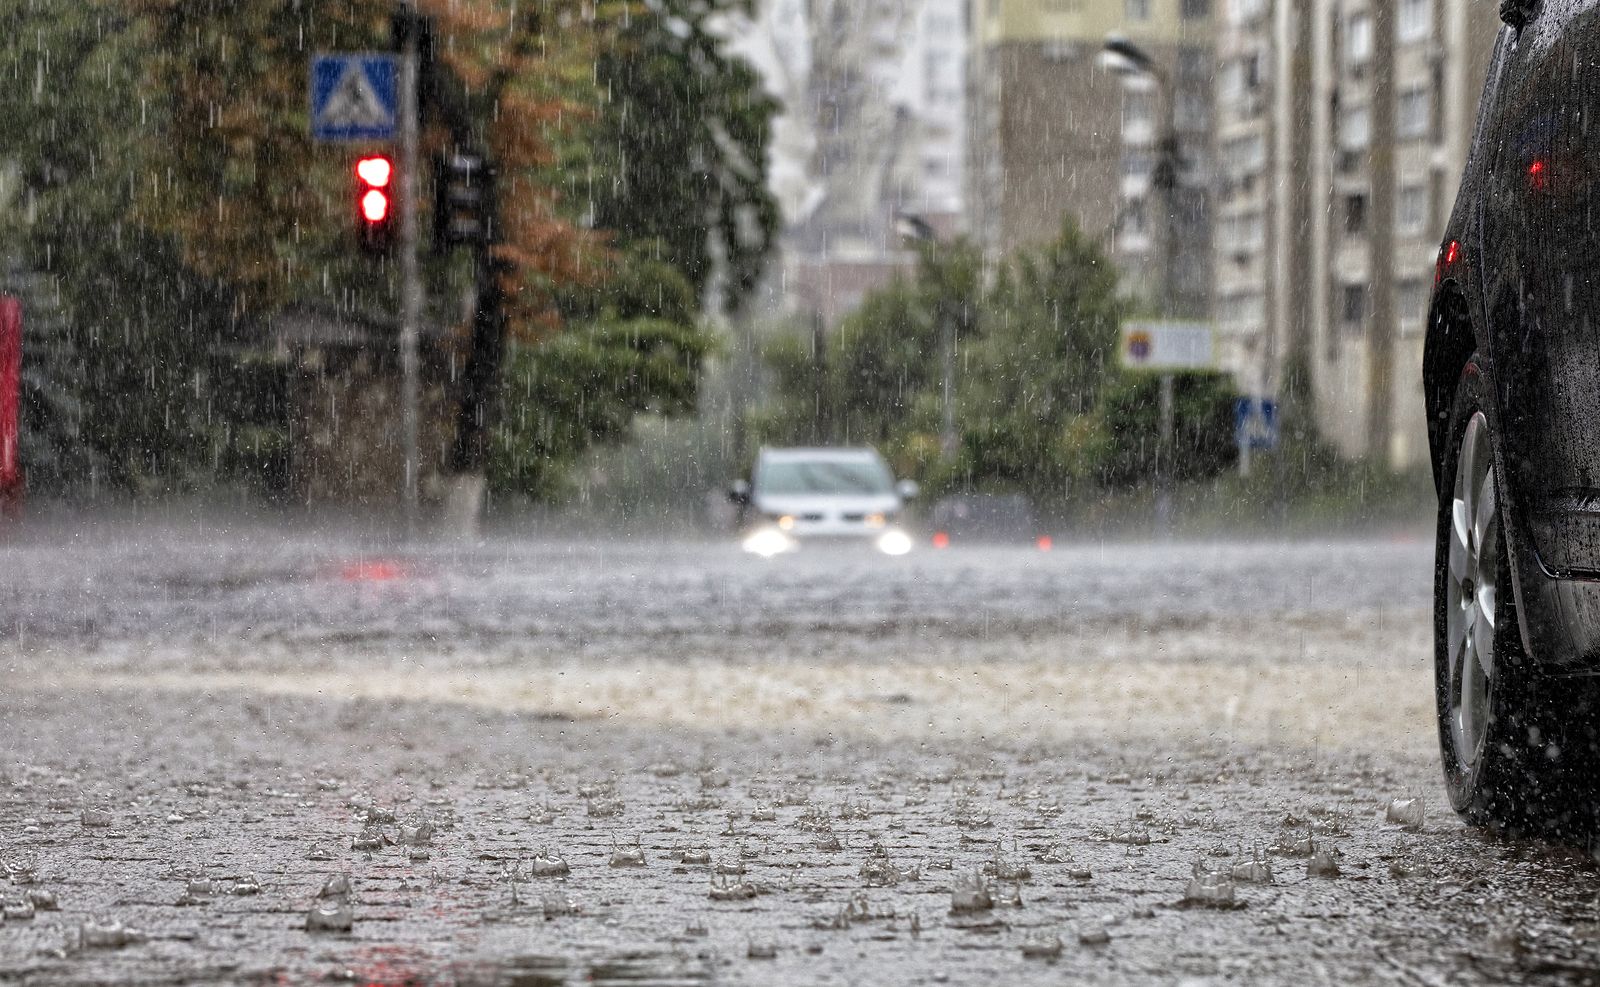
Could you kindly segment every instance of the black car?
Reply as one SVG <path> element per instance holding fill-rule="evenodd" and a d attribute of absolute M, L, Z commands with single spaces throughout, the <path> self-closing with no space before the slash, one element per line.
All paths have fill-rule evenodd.
<path fill-rule="evenodd" d="M 1447 786 L 1455 809 L 1472 822 L 1495 825 L 1595 823 L 1597 756 L 1594 676 L 1600 673 L 1600 0 L 1503 0 L 1504 25 L 1490 67 L 1466 171 L 1439 257 L 1424 360 L 1424 382 L 1435 484 L 1439 495 L 1434 605 L 1437 712 Z"/>

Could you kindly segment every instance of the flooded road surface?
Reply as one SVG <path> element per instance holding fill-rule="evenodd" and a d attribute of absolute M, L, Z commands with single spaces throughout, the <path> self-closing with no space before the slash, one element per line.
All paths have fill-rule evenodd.
<path fill-rule="evenodd" d="M 1589 982 L 1600 968 L 1600 875 L 1586 852 L 1466 830 L 1444 803 L 1434 752 L 1427 614 L 1432 547 L 1420 540 L 923 550 L 898 560 L 834 548 L 761 562 L 720 544 L 511 540 L 483 548 L 400 550 L 347 538 L 95 530 L 0 549 L 0 982 L 610 984 L 1456 983 Z"/>

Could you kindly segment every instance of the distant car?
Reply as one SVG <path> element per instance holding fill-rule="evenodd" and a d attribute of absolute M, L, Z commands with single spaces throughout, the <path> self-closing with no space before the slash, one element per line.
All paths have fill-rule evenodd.
<path fill-rule="evenodd" d="M 1503 27 L 1492 59 L 1465 174 L 1440 250 L 1425 345 L 1423 384 L 1438 505 L 1434 605 L 1437 721 L 1448 793 L 1455 809 L 1474 823 L 1551 829 L 1596 823 L 1597 745 L 1594 678 L 1600 674 L 1600 291 L 1600 132 L 1600 88 L 1589 69 L 1600 63 L 1600 0 L 1501 0 Z"/>
<path fill-rule="evenodd" d="M 968 541 L 983 542 L 1034 542 L 1040 534 L 1030 499 L 1022 495 L 957 494 L 943 498 L 933 505 L 928 521 L 931 528 L 957 543 Z"/>
<path fill-rule="evenodd" d="M 730 490 L 730 499 L 741 507 L 744 548 L 767 557 L 796 549 L 804 540 L 829 538 L 868 540 L 886 554 L 903 554 L 911 549 L 912 541 L 900 525 L 905 502 L 917 495 L 916 485 L 908 480 L 897 483 L 880 453 L 869 447 L 825 448 L 762 448 L 750 481 L 737 481 Z"/>

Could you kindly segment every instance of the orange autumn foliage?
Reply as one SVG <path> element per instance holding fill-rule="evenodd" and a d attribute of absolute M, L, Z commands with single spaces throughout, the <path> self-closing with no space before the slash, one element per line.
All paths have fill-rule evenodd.
<path fill-rule="evenodd" d="M 307 63 L 313 52 L 373 50 L 388 46 L 391 5 L 387 0 L 323 0 L 292 5 L 263 0 L 119 0 L 135 27 L 129 36 L 149 49 L 141 95 L 165 121 L 144 144 L 141 178 L 132 192 L 137 222 L 172 237 L 193 270 L 236 288 L 244 306 L 261 312 L 304 296 L 311 287 L 336 291 L 342 278 L 355 285 L 373 277 L 354 254 L 349 195 L 351 147 L 317 145 L 310 140 L 306 93 Z M 501 262 L 511 330 L 519 338 L 537 338 L 558 328 L 553 290 L 601 278 L 607 253 L 602 235 L 580 228 L 563 213 L 553 169 L 559 160 L 556 148 L 590 117 L 598 99 L 591 79 L 594 59 L 611 37 L 612 14 L 627 14 L 626 4 L 597 5 L 589 0 L 419 0 L 419 10 L 433 19 L 437 68 L 465 98 L 475 142 L 481 142 L 499 168 L 500 242 L 493 250 Z M 449 144 L 452 136 L 435 121 L 424 132 L 423 158 Z"/>

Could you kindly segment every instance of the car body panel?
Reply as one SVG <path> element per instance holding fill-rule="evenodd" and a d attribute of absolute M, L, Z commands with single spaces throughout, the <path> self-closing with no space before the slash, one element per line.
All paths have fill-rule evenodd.
<path fill-rule="evenodd" d="M 1454 264 L 1441 263 L 1425 359 L 1430 434 L 1437 483 L 1445 412 L 1461 371 L 1465 326 L 1446 316 L 1451 305 L 1470 321 L 1471 350 L 1493 387 L 1492 425 L 1522 636 L 1531 656 L 1556 670 L 1600 671 L 1600 450 L 1600 274 L 1595 268 L 1600 220 L 1600 0 L 1550 0 L 1524 28 L 1502 31 L 1480 111 L 1478 131 L 1442 251 L 1457 243 L 1463 256 Z"/>

